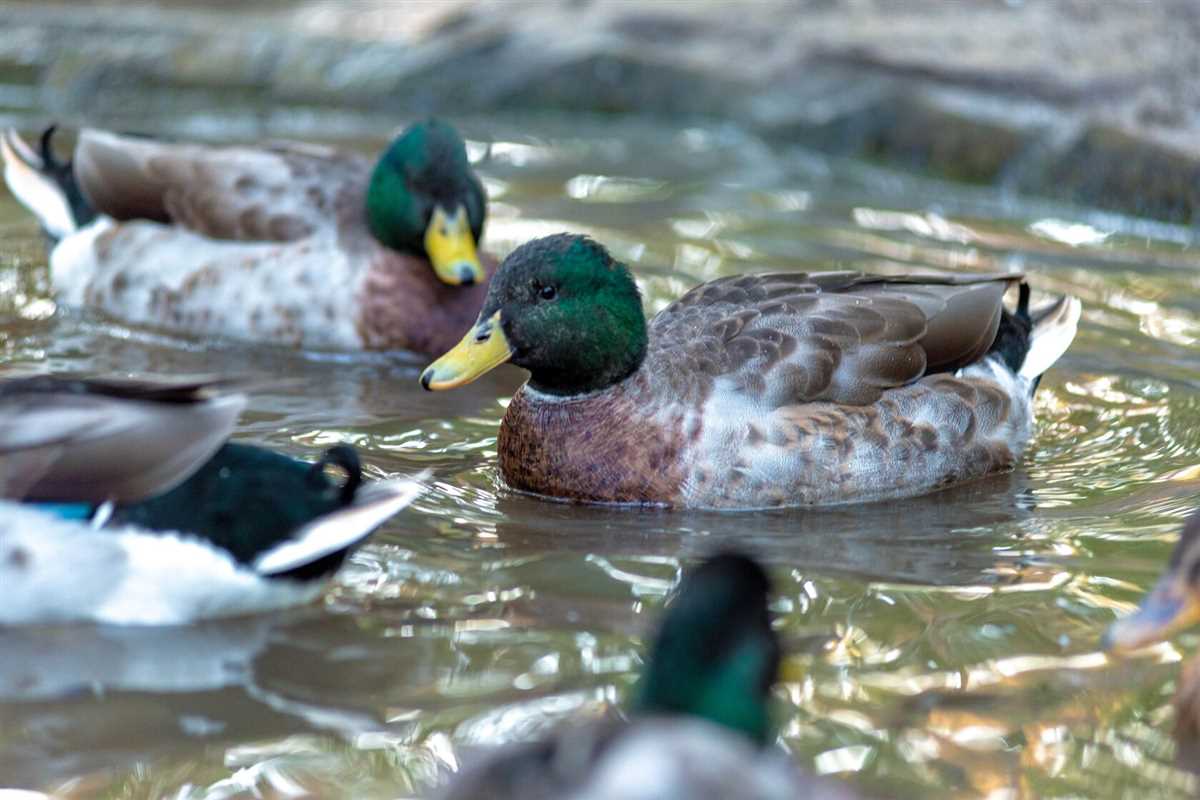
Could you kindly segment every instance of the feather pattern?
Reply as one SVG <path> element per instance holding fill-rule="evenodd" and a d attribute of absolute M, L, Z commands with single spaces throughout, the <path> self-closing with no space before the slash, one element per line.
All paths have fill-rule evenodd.
<path fill-rule="evenodd" d="M 1002 320 L 1004 290 L 1022 276 L 1008 274 L 875 276 L 852 272 L 741 275 L 698 286 L 650 320 L 645 360 L 631 377 L 605 390 L 583 396 L 557 397 L 524 386 L 512 400 L 500 430 L 501 468 L 511 485 L 528 492 L 579 500 L 726 508 L 829 504 L 912 495 L 1010 468 L 1020 456 L 1032 430 L 1032 376 L 1011 371 L 991 348 Z M 1051 314 L 1054 354 L 1030 355 L 1049 367 L 1073 337 L 1078 306 L 1073 314 Z"/>
<path fill-rule="evenodd" d="M 81 379 L 61 375 L 0 380 L 0 498 L 101 503 L 107 500 L 134 501 L 166 492 L 196 470 L 227 440 L 247 399 L 230 382 L 218 379 L 155 381 Z"/>

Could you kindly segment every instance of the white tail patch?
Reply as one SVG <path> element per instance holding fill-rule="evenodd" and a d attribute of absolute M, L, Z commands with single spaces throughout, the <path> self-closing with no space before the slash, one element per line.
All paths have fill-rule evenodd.
<path fill-rule="evenodd" d="M 285 573 L 352 546 L 369 536 L 378 526 L 410 504 L 424 491 L 423 480 L 429 473 L 423 473 L 414 479 L 379 481 L 364 484 L 358 491 L 353 503 L 345 508 L 317 519 L 299 529 L 292 539 L 260 555 L 252 565 L 258 574 L 268 576 Z"/>
<path fill-rule="evenodd" d="M 188 535 L 148 531 L 131 526 L 110 527 L 100 534 L 86 522 L 62 519 L 35 506 L 0 501 L 0 584 L 6 592 L 4 603 L 0 603 L 0 625 L 87 621 L 113 625 L 181 625 L 201 619 L 239 615 L 311 602 L 323 588 L 321 580 L 304 583 L 267 580 L 235 561 L 229 553 Z"/>
<path fill-rule="evenodd" d="M 4 177 L 11 192 L 27 209 L 35 215 L 48 233 L 56 239 L 64 238 L 77 231 L 77 225 L 68 200 L 62 189 L 52 177 L 44 173 L 42 159 L 13 129 L 8 129 L 0 138 L 0 150 L 5 164 Z"/>
<path fill-rule="evenodd" d="M 1075 297 L 1063 297 L 1052 310 L 1036 322 L 1031 332 L 1029 351 L 1019 371 L 1020 375 L 1031 380 L 1043 374 L 1066 352 L 1076 335 L 1081 312 L 1081 302 Z"/>

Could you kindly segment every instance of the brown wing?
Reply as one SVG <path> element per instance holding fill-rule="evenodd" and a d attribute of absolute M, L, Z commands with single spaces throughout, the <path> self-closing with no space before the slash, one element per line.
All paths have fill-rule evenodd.
<path fill-rule="evenodd" d="M 167 491 L 201 466 L 229 437 L 246 398 L 239 393 L 227 391 L 237 384 L 222 380 L 137 381 L 95 380 L 46 376 L 0 381 L 0 497 L 14 499 L 27 498 L 52 501 L 135 501 Z"/>
<path fill-rule="evenodd" d="M 772 406 L 818 401 L 864 404 L 875 402 L 885 389 L 910 384 L 928 373 L 954 370 L 980 359 L 992 344 L 999 326 L 1004 290 L 1019 274 L 879 276 L 848 272 L 747 275 L 720 279 L 696 287 L 651 320 L 647 371 L 676 397 L 704 397 L 718 377 L 732 381 L 735 387 Z"/>
<path fill-rule="evenodd" d="M 270 147 L 222 147 L 171 143 L 91 129 L 82 130 L 74 157 L 74 172 L 84 195 L 98 211 L 120 220 L 143 219 L 174 223 L 205 236 L 224 240 L 285 242 L 302 238 L 333 224 L 338 196 L 349 188 L 365 186 L 371 164 L 364 158 L 330 149 L 298 145 L 278 145 Z"/>

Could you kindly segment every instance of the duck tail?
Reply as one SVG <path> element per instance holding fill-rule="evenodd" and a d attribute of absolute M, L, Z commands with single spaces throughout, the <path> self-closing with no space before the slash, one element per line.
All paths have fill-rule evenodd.
<path fill-rule="evenodd" d="M 4 177 L 10 191 L 25 207 L 37 217 L 48 237 L 55 243 L 85 226 L 95 219 L 96 213 L 81 191 L 74 174 L 73 160 L 59 161 L 52 148 L 52 139 L 57 127 L 52 125 L 42 133 L 36 151 L 11 127 L 0 136 L 0 151 L 4 164 Z"/>
<path fill-rule="evenodd" d="M 1031 328 L 1028 353 L 1017 372 L 1036 384 L 1041 375 L 1062 357 L 1075 338 L 1083 306 L 1077 298 L 1065 295 L 1053 302 L 1033 311 L 1030 315 Z"/>
<path fill-rule="evenodd" d="M 424 482 L 428 472 L 412 478 L 365 482 L 361 484 L 353 476 L 353 500 L 343 508 L 322 516 L 303 526 L 284 542 L 258 556 L 253 563 L 254 571 L 265 577 L 308 580 L 326 577 L 335 570 L 350 551 L 360 544 L 381 524 L 410 504 L 424 491 Z M 327 463 L 342 465 L 335 457 Z"/>
<path fill-rule="evenodd" d="M 1066 351 L 1075 337 L 1081 312 L 1081 303 L 1076 297 L 1064 296 L 1035 310 L 1030 311 L 1030 287 L 1023 281 L 1019 287 L 1018 303 L 1015 312 L 1003 311 L 997 335 L 989 352 L 998 356 L 1013 373 L 1030 380 L 1035 389 L 1040 378 Z"/>

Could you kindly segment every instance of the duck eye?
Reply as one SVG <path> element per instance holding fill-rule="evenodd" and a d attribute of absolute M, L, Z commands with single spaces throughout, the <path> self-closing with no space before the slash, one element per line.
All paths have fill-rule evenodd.
<path fill-rule="evenodd" d="M 544 300 L 552 300 L 556 297 L 557 291 L 555 287 L 551 285 L 546 285 L 539 288 L 538 293 L 540 298 Z"/>

